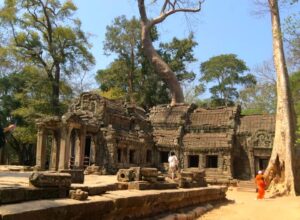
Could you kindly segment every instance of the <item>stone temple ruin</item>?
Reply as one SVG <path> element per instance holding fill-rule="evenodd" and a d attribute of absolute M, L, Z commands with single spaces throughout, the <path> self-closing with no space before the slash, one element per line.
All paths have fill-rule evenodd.
<path fill-rule="evenodd" d="M 275 118 L 271 115 L 258 115 L 242 116 L 240 107 L 221 107 L 214 109 L 208 109 L 200 108 L 193 104 L 184 104 L 171 107 L 167 105 L 160 105 L 152 108 L 148 114 L 141 108 L 129 105 L 121 101 L 110 100 L 93 93 L 83 93 L 70 107 L 68 111 L 61 118 L 55 117 L 42 119 L 37 122 L 38 130 L 36 165 L 38 169 L 58 171 L 84 168 L 86 172 L 102 174 L 115 173 L 120 169 L 126 169 L 132 167 L 155 167 L 161 170 L 166 170 L 169 152 L 174 150 L 180 161 L 180 167 L 184 169 L 191 168 L 205 169 L 207 181 L 220 183 L 229 182 L 233 179 L 251 179 L 259 169 L 265 169 L 271 153 L 275 124 Z"/>

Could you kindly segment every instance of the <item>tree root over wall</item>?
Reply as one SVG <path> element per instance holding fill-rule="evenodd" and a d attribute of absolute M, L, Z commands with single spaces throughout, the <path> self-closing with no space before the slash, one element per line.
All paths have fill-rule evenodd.
<path fill-rule="evenodd" d="M 270 195 L 270 198 L 272 198 L 280 196 L 289 195 L 291 191 L 290 183 L 289 185 L 286 181 L 285 172 L 285 162 L 279 160 L 278 154 L 273 164 L 270 160 L 271 165 L 269 165 L 269 166 L 266 173 L 265 172 L 265 177 L 267 185 L 268 186 L 267 191 Z"/>

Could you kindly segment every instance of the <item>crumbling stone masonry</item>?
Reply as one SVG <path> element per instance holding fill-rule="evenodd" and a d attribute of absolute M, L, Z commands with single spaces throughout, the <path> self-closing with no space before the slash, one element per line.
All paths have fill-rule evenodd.
<path fill-rule="evenodd" d="M 208 180 L 228 181 L 233 178 L 244 179 L 251 179 L 259 169 L 265 169 L 270 156 L 274 132 L 275 120 L 273 115 L 258 115 L 242 116 L 240 107 L 221 107 L 213 109 L 199 108 L 195 105 L 183 104 L 174 106 L 160 105 L 152 108 L 148 116 L 142 108 L 129 105 L 121 101 L 112 101 L 93 93 L 83 93 L 70 107 L 69 111 L 60 118 L 55 117 L 42 119 L 37 122 L 38 132 L 36 166 L 40 169 L 61 170 L 89 168 L 89 172 L 106 173 L 115 173 L 119 169 L 137 166 L 142 167 L 156 167 L 163 171 L 167 169 L 167 163 L 169 152 L 174 151 L 180 159 L 180 168 L 195 168 L 204 169 Z"/>
<path fill-rule="evenodd" d="M 38 130 L 37 150 L 36 163 L 37 168 L 55 170 L 78 169 L 82 169 L 92 165 L 96 166 L 102 169 L 102 173 L 113 173 L 122 168 L 128 168 L 138 164 L 142 166 L 153 166 L 154 162 L 155 149 L 151 131 L 151 125 L 146 116 L 145 111 L 141 108 L 129 106 L 120 101 L 111 101 L 92 93 L 83 93 L 70 107 L 69 111 L 60 118 L 55 117 L 42 119 L 37 122 Z"/>

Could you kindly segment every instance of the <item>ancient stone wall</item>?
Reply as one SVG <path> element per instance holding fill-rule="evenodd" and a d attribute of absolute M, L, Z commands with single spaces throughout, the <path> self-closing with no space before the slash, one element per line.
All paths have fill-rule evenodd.
<path fill-rule="evenodd" d="M 211 109 L 197 108 L 197 105 L 182 104 L 174 106 L 162 105 L 156 106 L 151 109 L 149 115 L 141 108 L 116 100 L 109 100 L 93 93 L 83 93 L 70 107 L 68 111 L 61 118 L 55 117 L 38 120 L 37 168 L 42 169 L 60 170 L 89 168 L 87 172 L 106 173 L 116 173 L 118 169 L 136 166 L 153 166 L 166 171 L 168 166 L 168 158 L 170 151 L 174 151 L 180 160 L 180 168 L 193 168 L 206 169 L 206 174 L 214 179 L 219 178 L 229 179 L 233 177 L 244 178 L 251 178 L 257 170 L 262 168 L 270 155 L 274 133 L 274 117 L 266 115 L 240 116 L 240 107 L 222 107 Z M 51 155 L 46 159 L 46 149 L 49 145 L 51 149 Z"/>

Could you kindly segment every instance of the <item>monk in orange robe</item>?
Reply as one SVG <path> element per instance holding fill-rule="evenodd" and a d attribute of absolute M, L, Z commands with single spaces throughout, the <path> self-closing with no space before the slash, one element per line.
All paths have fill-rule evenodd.
<path fill-rule="evenodd" d="M 265 194 L 265 190 L 266 184 L 264 180 L 263 172 L 261 171 L 259 171 L 255 178 L 256 185 L 258 190 L 257 199 L 263 199 Z"/>

